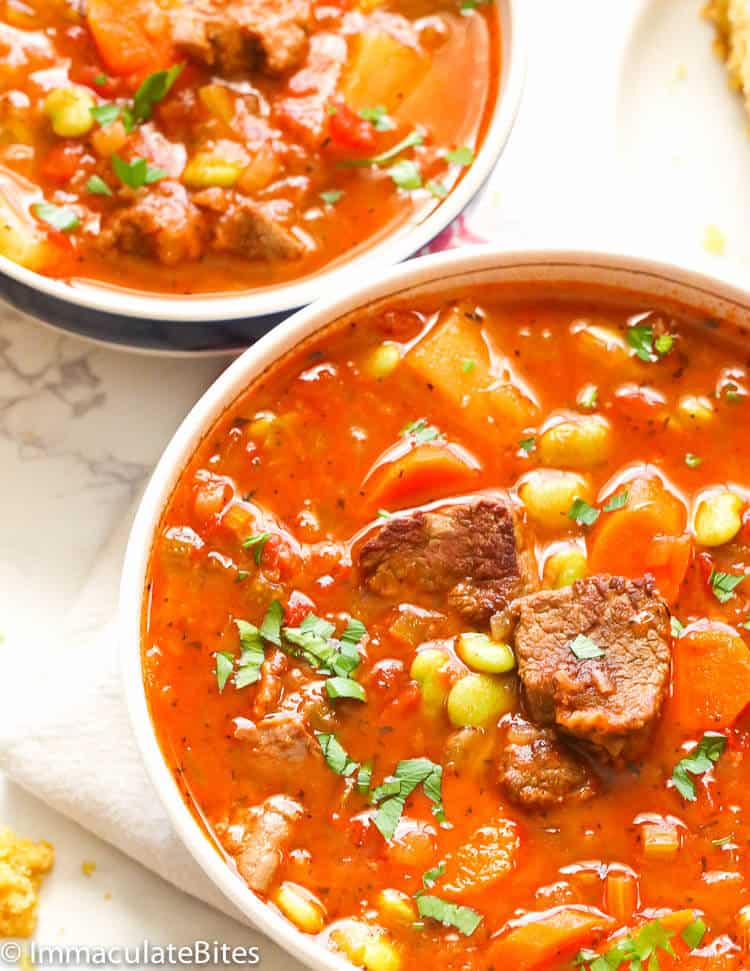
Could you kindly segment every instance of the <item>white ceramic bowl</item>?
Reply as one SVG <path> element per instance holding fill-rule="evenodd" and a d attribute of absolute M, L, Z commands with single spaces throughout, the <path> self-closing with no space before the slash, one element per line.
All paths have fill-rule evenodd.
<path fill-rule="evenodd" d="M 380 275 L 373 283 L 338 298 L 317 303 L 295 314 L 284 327 L 270 332 L 229 367 L 196 404 L 177 431 L 158 464 L 139 507 L 128 544 L 121 587 L 120 616 L 122 678 L 132 724 L 147 769 L 157 793 L 183 843 L 211 880 L 255 926 L 313 969 L 331 969 L 349 966 L 305 935 L 255 896 L 217 853 L 189 811 L 163 757 L 153 729 L 143 685 L 141 663 L 141 615 L 148 563 L 154 535 L 176 482 L 203 437 L 248 385 L 282 356 L 306 338 L 341 317 L 379 301 L 470 287 L 480 294 L 488 284 L 505 283 L 607 288 L 644 298 L 643 302 L 676 301 L 704 314 L 740 322 L 750 328 L 750 291 L 729 279 L 711 277 L 691 268 L 626 254 L 564 250 L 507 251 L 484 247 L 471 248 L 417 259 Z"/>
<path fill-rule="evenodd" d="M 498 18 L 501 41 L 501 74 L 497 99 L 487 133 L 473 163 L 450 195 L 422 222 L 403 225 L 374 246 L 366 247 L 350 260 L 301 281 L 243 293 L 189 296 L 146 295 L 82 282 L 71 283 L 42 276 L 0 256 L 0 295 L 23 311 L 53 325 L 99 341 L 161 352 L 231 351 L 243 348 L 294 311 L 324 295 L 345 292 L 384 267 L 403 261 L 429 243 L 461 213 L 485 184 L 506 145 L 520 104 L 526 64 L 525 0 L 497 0 L 490 8 Z"/>

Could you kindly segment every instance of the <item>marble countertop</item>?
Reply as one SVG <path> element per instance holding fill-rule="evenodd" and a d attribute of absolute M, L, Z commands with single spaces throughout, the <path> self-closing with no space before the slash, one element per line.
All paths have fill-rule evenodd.
<path fill-rule="evenodd" d="M 127 516 L 154 463 L 182 416 L 227 362 L 216 358 L 158 359 L 105 349 L 56 333 L 10 309 L 0 307 L 0 454 L 4 501 L 0 506 L 0 628 L 8 649 L 55 637 L 56 621 L 70 607 L 113 528 Z M 676 246 L 709 259 L 701 249 L 700 226 L 708 211 L 723 212 L 721 190 L 688 181 L 692 207 L 651 201 L 644 212 L 639 184 L 622 169 L 639 131 L 630 118 L 627 138 L 618 128 L 618 65 L 623 41 L 637 4 L 602 4 L 600 0 L 527 0 L 530 32 L 529 71 L 524 101 L 508 149 L 472 218 L 482 233 L 510 244 L 636 240 L 645 234 L 669 255 Z M 258 936 L 172 888 L 8 782 L 0 779 L 0 820 L 26 835 L 50 840 L 57 848 L 57 864 L 43 891 L 38 938 L 44 942 L 134 944 L 145 938 L 178 944 L 204 938 L 246 944 Z M 673 36 L 649 70 L 662 104 L 671 97 L 674 79 L 685 59 L 698 57 L 701 76 L 727 99 L 730 124 L 742 125 L 741 110 L 726 94 L 720 66 L 712 61 L 709 29 L 699 22 L 698 0 L 654 0 L 654 7 L 677 9 L 691 20 L 684 32 Z M 263 943 L 263 964 L 279 968 L 297 967 L 269 943 Z M 750 247 L 732 240 L 732 259 L 747 266 Z M 97 869 L 87 878 L 81 871 L 82 861 L 94 861 Z"/>

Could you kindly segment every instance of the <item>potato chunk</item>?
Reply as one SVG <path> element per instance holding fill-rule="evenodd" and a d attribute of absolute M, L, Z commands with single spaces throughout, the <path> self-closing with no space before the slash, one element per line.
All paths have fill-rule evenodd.
<path fill-rule="evenodd" d="M 342 94 L 348 105 L 356 111 L 377 105 L 383 105 L 389 113 L 393 113 L 424 77 L 429 67 L 429 60 L 415 48 L 402 43 L 384 31 L 367 31 L 354 38 L 353 51 L 342 87 Z"/>
<path fill-rule="evenodd" d="M 502 366 L 500 356 L 492 355 L 481 326 L 468 304 L 458 304 L 446 312 L 434 328 L 407 354 L 405 361 L 419 377 L 429 384 L 456 408 L 464 412 L 467 425 L 480 426 L 485 431 L 493 427 L 504 434 L 515 436 L 519 429 L 529 424 L 537 413 L 536 405 L 519 386 L 512 381 L 509 372 Z"/>

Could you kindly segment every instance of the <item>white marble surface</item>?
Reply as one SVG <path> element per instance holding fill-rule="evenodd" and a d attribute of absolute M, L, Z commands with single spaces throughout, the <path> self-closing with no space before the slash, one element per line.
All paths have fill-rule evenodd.
<path fill-rule="evenodd" d="M 55 639 L 56 626 L 93 568 L 100 548 L 114 527 L 125 516 L 164 444 L 189 406 L 224 365 L 217 359 L 163 360 L 107 350 L 52 332 L 12 311 L 0 307 L 0 460 L 4 501 L 0 506 L 0 630 L 5 637 L 0 650 L 14 653 L 22 673 L 24 652 L 33 650 L 35 639 Z M 508 150 L 471 222 L 479 231 L 516 244 L 539 242 L 598 242 L 643 236 L 649 246 L 701 254 L 701 219 L 728 211 L 722 188 L 705 181 L 705 168 L 685 169 L 678 187 L 683 206 L 697 215 L 670 233 L 669 178 L 656 193 L 643 160 L 648 151 L 637 140 L 656 138 L 652 98 L 657 96 L 664 117 L 680 63 L 690 72 L 693 58 L 700 60 L 700 93 L 707 83 L 720 98 L 728 98 L 720 66 L 704 54 L 711 32 L 698 19 L 699 0 L 651 0 L 653 8 L 671 9 L 679 29 L 662 30 L 657 48 L 650 44 L 647 67 L 641 68 L 637 51 L 628 53 L 626 98 L 617 87 L 623 37 L 640 4 L 594 0 L 528 0 L 531 50 L 526 95 Z M 146 937 L 161 942 L 186 943 L 201 938 L 248 944 L 258 936 L 175 890 L 11 784 L 0 779 L 0 822 L 56 844 L 58 864 L 44 889 L 38 937 L 43 942 L 134 944 Z M 724 116 L 703 120 L 730 145 L 744 136 L 739 115 L 731 106 Z M 291 969 L 296 964 L 264 942 L 264 966 Z M 737 230 L 729 256 L 747 265 L 750 247 Z M 96 861 L 97 869 L 89 878 L 80 872 L 82 860 Z M 640 127 L 634 110 L 642 102 L 647 121 Z M 678 95 L 680 112 L 690 114 L 683 94 Z M 685 121 L 700 131 L 700 118 Z"/>

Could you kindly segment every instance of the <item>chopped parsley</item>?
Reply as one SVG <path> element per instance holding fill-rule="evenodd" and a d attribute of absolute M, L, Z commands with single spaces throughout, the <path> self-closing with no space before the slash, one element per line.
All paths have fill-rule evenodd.
<path fill-rule="evenodd" d="M 283 609 L 281 604 L 278 600 L 274 599 L 268 607 L 260 628 L 260 634 L 263 639 L 273 643 L 276 647 L 281 647 L 281 624 L 283 617 Z"/>
<path fill-rule="evenodd" d="M 415 190 L 422 187 L 422 182 L 419 170 L 415 162 L 411 160 L 402 159 L 397 161 L 388 168 L 388 173 L 396 186 L 407 191 Z"/>
<path fill-rule="evenodd" d="M 671 616 L 670 620 L 670 624 L 671 636 L 675 638 L 679 637 L 682 633 L 684 629 L 684 626 L 680 620 L 675 616 Z"/>
<path fill-rule="evenodd" d="M 86 188 L 89 193 L 96 195 L 112 196 L 113 194 L 108 184 L 98 175 L 92 175 L 88 180 L 86 184 Z"/>
<path fill-rule="evenodd" d="M 90 112 L 95 121 L 102 127 L 106 127 L 119 118 L 123 109 L 122 106 L 116 103 L 105 103 L 103 104 L 94 106 L 90 108 Z"/>
<path fill-rule="evenodd" d="M 445 157 L 448 162 L 455 165 L 463 167 L 471 165 L 474 160 L 474 152 L 469 146 L 460 146 L 453 150 L 445 152 Z"/>
<path fill-rule="evenodd" d="M 729 403 L 736 403 L 742 400 L 744 396 L 741 392 L 738 386 L 734 383 L 731 382 L 726 384 L 723 390 L 724 392 L 724 399 Z"/>
<path fill-rule="evenodd" d="M 220 651 L 215 654 L 216 662 L 215 674 L 219 691 L 223 692 L 228 680 L 235 670 L 233 682 L 237 689 L 241 689 L 257 682 L 260 678 L 260 670 L 265 658 L 263 641 L 260 630 L 252 624 L 246 621 L 238 619 L 234 621 L 238 630 L 240 641 L 240 654 L 238 658 L 230 651 Z"/>
<path fill-rule="evenodd" d="M 374 819 L 375 825 L 388 842 L 392 839 L 408 798 L 418 786 L 422 785 L 424 793 L 433 803 L 433 814 L 441 824 L 445 823 L 445 814 L 442 799 L 442 767 L 426 758 L 399 761 L 392 776 L 388 777 L 373 793 L 373 799 L 378 807 Z"/>
<path fill-rule="evenodd" d="M 459 11 L 464 15 L 468 14 L 474 11 L 479 7 L 489 5 L 493 0 L 460 0 L 459 7 Z"/>
<path fill-rule="evenodd" d="M 596 522 L 600 515 L 600 510 L 579 498 L 575 498 L 567 514 L 567 518 L 575 521 L 583 525 L 591 525 Z"/>
<path fill-rule="evenodd" d="M 388 519 L 392 517 L 392 513 L 385 509 L 377 509 L 377 518 L 382 519 Z"/>
<path fill-rule="evenodd" d="M 215 662 L 216 660 L 215 674 L 219 692 L 223 692 L 225 686 L 233 671 L 234 661 L 234 655 L 228 651 L 215 652 Z"/>
<path fill-rule="evenodd" d="M 365 688 L 357 681 L 349 677 L 343 677 L 335 676 L 327 678 L 326 685 L 326 691 L 329 698 L 333 700 L 340 699 L 351 699 L 364 702 L 366 698 Z"/>
<path fill-rule="evenodd" d="M 628 489 L 622 492 L 611 496 L 603 506 L 603 510 L 607 512 L 615 511 L 622 508 L 627 504 L 629 495 Z"/>
<path fill-rule="evenodd" d="M 423 874 L 422 880 L 423 884 L 426 889 L 431 889 L 439 879 L 445 872 L 445 866 L 440 864 L 430 869 Z"/>
<path fill-rule="evenodd" d="M 577 402 L 580 407 L 587 409 L 593 409 L 596 407 L 598 399 L 598 389 L 596 385 L 588 384 L 581 389 L 577 398 Z"/>
<path fill-rule="evenodd" d="M 581 660 L 598 658 L 604 656 L 605 652 L 591 639 L 585 635 L 578 634 L 570 644 L 570 649 L 577 659 Z"/>
<path fill-rule="evenodd" d="M 101 86 L 107 83 L 109 79 L 107 75 L 102 73 L 98 73 L 94 78 L 93 83 L 98 86 Z"/>
<path fill-rule="evenodd" d="M 111 161 L 113 170 L 122 183 L 131 188 L 136 189 L 156 182 L 166 177 L 167 172 L 161 168 L 149 166 L 146 159 L 137 157 L 128 163 L 116 153 L 112 155 Z"/>
<path fill-rule="evenodd" d="M 462 361 L 461 369 L 463 374 L 469 374 L 475 369 L 476 365 L 476 361 L 472 359 L 467 358 Z"/>
<path fill-rule="evenodd" d="M 57 230 L 66 233 L 71 232 L 80 226 L 79 216 L 73 210 L 45 202 L 41 203 L 35 203 L 31 208 L 34 215 L 40 220 Z"/>
<path fill-rule="evenodd" d="M 750 630 L 750 615 L 748 615 L 747 619 L 740 625 L 743 629 Z"/>
<path fill-rule="evenodd" d="M 483 919 L 482 915 L 470 907 L 449 902 L 435 896 L 427 894 L 420 894 L 416 899 L 419 915 L 439 922 L 445 926 L 455 927 L 463 936 L 470 936 L 477 928 Z"/>
<path fill-rule="evenodd" d="M 249 622 L 242 620 L 234 620 L 239 633 L 241 653 L 237 663 L 237 672 L 234 678 L 235 687 L 240 689 L 256 683 L 260 678 L 260 670 L 265 658 L 263 641 L 260 630 Z"/>
<path fill-rule="evenodd" d="M 685 464 L 690 468 L 696 468 L 702 464 L 702 458 L 692 453 L 685 453 Z"/>
<path fill-rule="evenodd" d="M 389 131 L 396 128 L 396 124 L 388 114 L 387 110 L 383 105 L 370 108 L 363 108 L 359 113 L 359 117 L 366 121 L 370 122 L 375 130 L 380 131 Z"/>
<path fill-rule="evenodd" d="M 430 194 L 439 199 L 445 198 L 448 194 L 448 189 L 443 183 L 432 180 L 426 183 L 425 187 Z"/>
<path fill-rule="evenodd" d="M 362 159 L 350 159 L 342 161 L 338 164 L 344 167 L 369 167 L 373 166 L 378 167 L 382 166 L 386 163 L 394 161 L 401 153 L 413 147 L 423 144 L 424 140 L 424 132 L 420 129 L 415 129 L 394 146 L 378 155 Z"/>
<path fill-rule="evenodd" d="M 412 437 L 420 444 L 442 439 L 443 437 L 439 429 L 432 425 L 424 418 L 421 418 L 409 423 L 401 429 L 400 435 L 403 437 Z"/>
<path fill-rule="evenodd" d="M 136 91 L 133 100 L 132 111 L 135 122 L 141 122 L 150 119 L 154 105 L 166 96 L 183 70 L 184 64 L 178 64 L 168 69 L 156 72 L 146 77 Z"/>
<path fill-rule="evenodd" d="M 263 551 L 266 544 L 270 538 L 271 534 L 267 532 L 256 534 L 247 537 L 242 544 L 244 549 L 251 549 L 253 557 L 257 565 L 260 566 Z"/>
<path fill-rule="evenodd" d="M 326 205 L 335 205 L 342 197 L 344 193 L 343 190 L 338 189 L 324 190 L 320 193 L 320 197 Z"/>
<path fill-rule="evenodd" d="M 658 918 L 643 925 L 636 931 L 614 942 L 612 946 L 602 954 L 586 949 L 580 951 L 573 962 L 576 967 L 586 968 L 590 971 L 613 971 L 626 963 L 630 971 L 658 971 L 659 966 L 658 951 L 662 952 L 676 958 L 671 942 L 676 932 L 666 929 Z M 706 929 L 705 924 L 699 916 L 683 929 L 681 936 L 686 945 L 692 950 L 698 947 L 703 939 Z"/>
<path fill-rule="evenodd" d="M 719 847 L 722 847 L 729 844 L 729 843 L 733 842 L 734 837 L 731 834 L 726 836 L 711 840 L 712 845 Z"/>
<path fill-rule="evenodd" d="M 675 337 L 671 334 L 662 334 L 655 338 L 651 324 L 635 324 L 627 329 L 627 341 L 637 357 L 643 361 L 650 362 L 664 357 L 673 349 Z"/>
<path fill-rule="evenodd" d="M 332 733 L 315 732 L 315 736 L 321 749 L 326 763 L 331 770 L 337 774 L 347 777 L 353 774 L 358 768 L 358 764 L 351 759 L 343 747 Z"/>
<path fill-rule="evenodd" d="M 356 784 L 357 791 L 363 794 L 369 793 L 372 776 L 372 761 L 362 763 L 360 766 L 357 773 Z"/>
<path fill-rule="evenodd" d="M 536 449 L 536 437 L 532 436 L 527 438 L 519 440 L 518 444 L 521 450 L 528 454 Z"/>
<path fill-rule="evenodd" d="M 724 604 L 735 597 L 734 589 L 747 578 L 745 574 L 737 575 L 723 572 L 712 569 L 709 579 L 709 583 L 716 598 L 720 602 Z"/>
<path fill-rule="evenodd" d="M 340 638 L 341 642 L 357 645 L 367 633 L 365 625 L 359 620 L 355 618 L 350 618 L 344 631 Z"/>
<path fill-rule="evenodd" d="M 672 774 L 672 780 L 676 789 L 685 800 L 691 802 L 695 801 L 697 797 L 695 783 L 692 777 L 702 775 L 709 771 L 722 755 L 725 749 L 727 740 L 726 736 L 716 733 L 705 733 L 696 747 L 685 757 L 680 760 L 675 767 Z"/>

